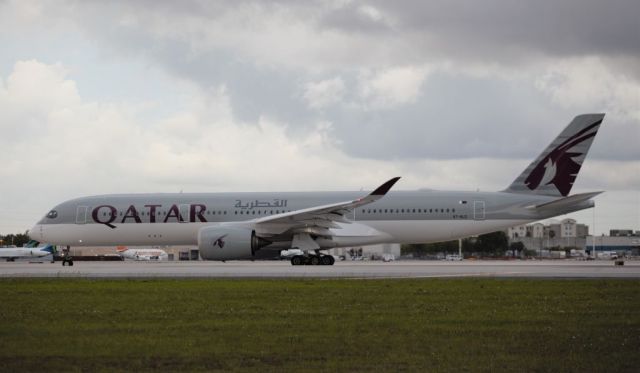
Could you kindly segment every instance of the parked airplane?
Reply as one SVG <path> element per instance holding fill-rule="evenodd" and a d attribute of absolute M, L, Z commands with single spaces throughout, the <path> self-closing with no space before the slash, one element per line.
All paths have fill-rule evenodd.
<path fill-rule="evenodd" d="M 334 257 L 320 253 L 327 249 L 385 243 L 420 243 L 444 241 L 481 234 L 593 207 L 592 198 L 602 192 L 585 193 L 568 196 L 572 186 L 603 119 L 605 114 L 584 114 L 576 117 L 561 133 L 505 190 L 497 192 L 407 191 L 388 192 L 400 177 L 392 178 L 367 195 L 357 192 L 206 193 L 102 195 L 75 199 L 56 205 L 30 230 L 30 236 L 37 241 L 76 246 L 123 245 L 198 245 L 202 259 L 225 260 L 277 257 L 280 250 L 299 249 L 305 253 L 291 258 L 291 264 L 334 264 Z"/>
<path fill-rule="evenodd" d="M 0 258 L 4 258 L 7 262 L 14 261 L 17 259 L 32 259 L 41 258 L 49 256 L 51 257 L 51 261 L 53 262 L 53 255 L 55 254 L 56 250 L 54 246 L 50 244 L 36 247 L 26 247 L 4 248 L 0 249 Z"/>
<path fill-rule="evenodd" d="M 168 260 L 168 254 L 164 250 L 158 249 L 130 249 L 125 246 L 118 246 L 117 249 L 119 255 L 125 259 L 128 259 L 140 261 L 164 261 Z"/>

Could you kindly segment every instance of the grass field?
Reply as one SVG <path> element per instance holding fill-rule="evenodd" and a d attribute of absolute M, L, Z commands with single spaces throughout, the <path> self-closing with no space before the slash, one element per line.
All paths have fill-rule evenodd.
<path fill-rule="evenodd" d="M 49 280 L 0 280 L 0 372 L 25 371 L 102 371 L 123 370 L 146 371 L 451 371 L 640 372 L 640 280 L 499 280 L 495 279 L 407 280 L 96 280 L 53 279 Z"/>

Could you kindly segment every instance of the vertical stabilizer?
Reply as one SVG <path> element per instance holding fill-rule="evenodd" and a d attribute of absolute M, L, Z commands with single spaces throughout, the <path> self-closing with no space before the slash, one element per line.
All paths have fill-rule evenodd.
<path fill-rule="evenodd" d="M 567 196 L 570 192 L 576 178 L 604 117 L 604 114 L 584 114 L 575 117 L 569 125 L 551 143 L 515 180 L 505 191 L 516 193 L 528 193 L 555 196 Z"/>

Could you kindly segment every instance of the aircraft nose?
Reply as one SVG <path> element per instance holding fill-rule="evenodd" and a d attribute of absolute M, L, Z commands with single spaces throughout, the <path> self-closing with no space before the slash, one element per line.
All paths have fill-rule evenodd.
<path fill-rule="evenodd" d="M 29 238 L 33 240 L 41 242 L 43 239 L 42 229 L 42 225 L 38 224 L 37 224 L 29 230 Z"/>

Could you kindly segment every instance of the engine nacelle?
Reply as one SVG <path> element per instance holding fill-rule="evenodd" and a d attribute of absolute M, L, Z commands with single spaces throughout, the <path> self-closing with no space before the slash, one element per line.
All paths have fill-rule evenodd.
<path fill-rule="evenodd" d="M 256 236 L 255 231 L 248 227 L 244 226 L 239 226 L 222 224 L 220 225 L 205 227 L 201 228 L 198 233 L 198 245 L 201 257 L 205 260 L 231 260 L 250 259 L 255 258 L 257 251 L 261 248 L 270 244 L 272 242 Z"/>

